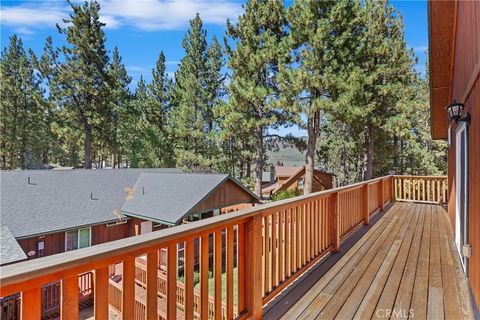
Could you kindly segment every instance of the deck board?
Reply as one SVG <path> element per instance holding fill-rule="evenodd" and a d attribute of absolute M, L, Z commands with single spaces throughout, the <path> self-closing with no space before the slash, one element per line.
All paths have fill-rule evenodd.
<path fill-rule="evenodd" d="M 306 285 L 311 288 L 300 297 L 288 299 L 288 287 L 281 301 L 273 300 L 264 313 L 264 319 L 362 319 L 385 318 L 387 311 L 392 318 L 401 319 L 467 319 L 472 318 L 468 289 L 455 246 L 451 227 L 445 211 L 442 207 L 430 204 L 407 203 L 397 202 L 327 271 L 322 274 L 315 273 L 317 278 L 312 283 L 312 277 L 299 278 L 296 286 Z M 281 304 L 296 301 L 287 307 Z M 288 310 L 279 314 L 275 309 Z M 310 283 L 301 284 L 302 280 Z"/>

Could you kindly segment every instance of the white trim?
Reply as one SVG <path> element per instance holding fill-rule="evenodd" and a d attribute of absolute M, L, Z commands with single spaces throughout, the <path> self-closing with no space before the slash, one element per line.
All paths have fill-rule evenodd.
<path fill-rule="evenodd" d="M 127 223 L 127 219 L 125 217 L 124 219 L 116 220 L 115 222 L 111 222 L 106 224 L 106 227 L 110 227 L 118 225 L 126 224 Z"/>
<path fill-rule="evenodd" d="M 455 152 L 456 157 L 455 180 L 456 187 L 455 206 L 455 243 L 461 259 L 464 270 L 466 271 L 466 259 L 463 254 L 462 249 L 463 245 L 468 243 L 468 239 L 466 238 L 468 230 L 468 220 L 467 205 L 468 207 L 467 199 L 468 187 L 467 183 L 468 179 L 468 137 L 467 126 L 465 122 L 461 122 L 456 129 Z M 462 178 L 461 177 L 462 165 L 465 177 L 463 177 L 464 183 L 463 187 L 464 189 L 464 198 L 460 200 L 461 188 L 460 182 Z M 462 149 L 461 151 L 462 134 L 463 133 L 465 158 L 462 164 L 460 162 Z M 464 212 L 460 212 L 460 208 L 463 201 Z M 463 217 L 463 230 L 461 230 L 460 222 Z"/>

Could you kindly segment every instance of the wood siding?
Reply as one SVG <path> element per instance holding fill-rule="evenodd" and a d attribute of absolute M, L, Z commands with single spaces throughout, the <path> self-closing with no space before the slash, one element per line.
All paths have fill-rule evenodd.
<path fill-rule="evenodd" d="M 58 232 L 40 236 L 17 240 L 19 244 L 26 254 L 32 251 L 36 253 L 32 256 L 28 256 L 28 259 L 40 258 L 37 251 L 37 243 L 40 241 L 44 241 L 44 248 L 43 257 L 64 252 L 65 250 L 65 232 Z M 135 235 L 135 224 L 140 223 L 135 219 L 130 219 L 124 224 L 107 227 L 106 224 L 91 226 L 91 245 L 95 245 L 124 238 Z"/>
<path fill-rule="evenodd" d="M 479 79 L 480 69 L 480 2 L 474 1 L 458 1 L 458 14 L 456 28 L 455 52 L 452 82 L 452 98 L 465 104 L 465 111 L 471 114 L 471 124 L 468 130 L 469 138 L 469 214 L 469 241 L 472 247 L 472 255 L 469 261 L 469 281 L 477 306 L 480 306 L 480 235 L 478 231 L 480 227 L 480 184 L 480 140 L 480 83 Z M 452 126 L 452 145 L 448 152 L 449 214 L 453 230 L 455 230 L 455 168 L 456 164 L 455 153 L 455 134 L 456 126 Z"/>
<path fill-rule="evenodd" d="M 256 199 L 240 187 L 231 181 L 227 180 L 222 186 L 217 189 L 206 198 L 193 209 L 192 212 L 200 213 L 211 210 L 215 209 L 248 202 L 256 202 Z"/>

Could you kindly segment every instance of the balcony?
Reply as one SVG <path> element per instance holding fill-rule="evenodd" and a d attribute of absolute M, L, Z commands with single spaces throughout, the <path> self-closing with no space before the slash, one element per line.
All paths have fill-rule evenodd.
<path fill-rule="evenodd" d="M 105 319 L 115 316 L 125 319 L 197 319 L 270 318 L 305 318 L 344 319 L 386 316 L 380 312 L 396 311 L 396 317 L 405 318 L 411 310 L 416 318 L 458 318 L 471 316 L 468 291 L 454 242 L 448 217 L 441 205 L 447 198 L 447 186 L 445 177 L 387 176 L 365 182 L 264 205 L 152 233 L 7 266 L 1 268 L 1 297 L 21 293 L 21 313 L 24 319 L 40 319 L 43 311 L 42 287 L 60 280 L 60 318 L 65 319 L 78 318 L 79 300 L 79 277 L 91 272 L 93 280 L 94 319 Z M 159 265 L 159 253 L 166 250 L 166 266 Z M 112 276 L 118 267 L 121 278 Z"/>

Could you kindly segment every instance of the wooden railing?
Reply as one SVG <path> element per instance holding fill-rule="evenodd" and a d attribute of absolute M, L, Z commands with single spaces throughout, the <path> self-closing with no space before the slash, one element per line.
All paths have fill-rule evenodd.
<path fill-rule="evenodd" d="M 148 319 L 157 319 L 159 307 L 167 319 L 173 319 L 183 313 L 186 319 L 199 318 L 232 319 L 238 310 L 239 317 L 261 318 L 263 305 L 317 261 L 329 253 L 338 251 L 341 243 L 358 226 L 369 223 L 370 216 L 381 209 L 392 199 L 393 176 L 387 176 L 349 186 L 329 190 L 263 205 L 155 232 L 97 245 L 91 247 L 1 267 L 1 297 L 22 292 L 22 319 L 39 319 L 41 312 L 41 287 L 48 283 L 61 280 L 62 296 L 61 319 L 78 318 L 78 275 L 93 270 L 95 298 L 94 312 L 96 319 L 108 319 L 109 302 L 121 309 L 123 319 L 138 319 L 139 315 Z M 144 303 L 139 303 L 135 293 L 136 285 L 135 257 L 147 255 L 146 267 Z M 109 289 L 110 264 L 123 263 L 122 280 L 115 290 Z M 166 282 L 158 284 L 158 255 L 161 248 L 167 248 Z M 184 249 L 183 269 L 184 277 L 184 287 L 178 291 L 178 248 L 181 243 Z M 200 257 L 199 273 L 201 278 L 197 297 L 194 286 L 194 253 L 197 249 Z M 213 270 L 213 302 L 209 304 L 209 270 Z M 165 306 L 158 298 L 158 291 L 165 292 Z M 209 247 L 209 238 L 213 238 L 213 246 Z M 238 275 L 234 280 L 234 268 Z M 234 288 L 237 298 L 234 302 Z"/>
<path fill-rule="evenodd" d="M 444 203 L 448 202 L 447 193 L 447 176 L 394 176 L 394 193 L 396 201 L 409 201 L 429 203 Z"/>
<path fill-rule="evenodd" d="M 121 298 L 119 301 L 118 297 L 121 297 L 122 286 L 110 279 L 110 284 L 111 288 L 109 294 L 109 304 L 121 314 Z M 139 286 L 139 290 L 147 290 L 147 267 L 137 259 L 135 266 L 136 271 L 135 274 L 135 278 L 136 284 Z M 158 270 L 157 292 L 159 299 L 167 299 L 167 294 L 166 290 L 167 286 L 167 276 L 160 270 Z M 178 280 L 177 285 L 177 293 L 176 297 L 177 301 L 177 308 L 182 311 L 185 304 L 185 284 Z M 194 315 L 195 319 L 199 319 L 200 303 L 201 303 L 199 290 L 194 287 Z M 214 319 L 214 298 L 209 295 L 208 310 L 209 310 L 208 319 Z M 139 309 L 145 309 L 145 300 L 136 296 L 136 303 Z M 145 319 L 145 314 L 136 312 L 134 320 L 141 320 Z M 225 303 L 222 303 L 222 319 L 226 319 L 226 307 Z M 234 317 L 237 317 L 238 311 L 234 307 Z M 166 315 L 160 312 L 160 316 L 164 318 Z"/>

